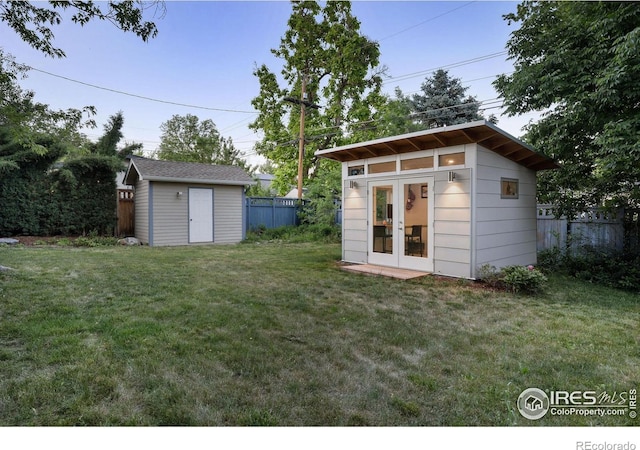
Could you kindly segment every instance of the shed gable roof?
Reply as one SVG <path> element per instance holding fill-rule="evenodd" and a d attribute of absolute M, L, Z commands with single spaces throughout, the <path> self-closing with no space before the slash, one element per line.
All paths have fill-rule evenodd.
<path fill-rule="evenodd" d="M 195 163 L 154 160 L 140 157 L 132 157 L 124 177 L 124 184 L 133 185 L 137 179 L 142 180 L 172 182 L 231 185 L 245 186 L 255 183 L 245 170 L 238 166 L 220 165 L 214 165 Z"/>
<path fill-rule="evenodd" d="M 466 144 L 476 143 L 504 157 L 532 170 L 554 169 L 559 167 L 552 159 L 537 152 L 530 146 L 507 133 L 489 122 L 483 120 L 463 124 L 432 129 L 401 135 L 389 137 L 317 151 L 316 156 L 328 158 L 343 162 L 382 156 L 386 156 Z"/>

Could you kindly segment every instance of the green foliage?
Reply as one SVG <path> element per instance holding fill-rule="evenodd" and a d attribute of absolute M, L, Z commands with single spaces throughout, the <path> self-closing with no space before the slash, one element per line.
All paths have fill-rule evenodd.
<path fill-rule="evenodd" d="M 246 192 L 246 197 L 273 197 L 274 193 L 272 189 L 264 187 L 260 182 L 260 181 L 254 178 L 254 181 L 256 181 L 256 184 L 249 186 Z"/>
<path fill-rule="evenodd" d="M 112 151 L 110 156 L 98 153 L 69 155 L 67 146 L 55 135 L 34 134 L 32 143 L 44 151 L 34 150 L 34 145 L 28 145 L 15 140 L 11 132 L 11 126 L 0 126 L 0 168 L 3 172 L 0 182 L 0 203 L 2 207 L 0 218 L 0 234 L 11 235 L 25 234 L 30 235 L 81 234 L 94 230 L 102 234 L 111 234 L 115 225 L 115 208 L 116 172 L 121 169 L 122 163 Z"/>
<path fill-rule="evenodd" d="M 103 247 L 112 246 L 116 245 L 118 240 L 116 237 L 106 236 L 100 236 L 97 231 L 98 230 L 94 230 L 87 236 L 81 236 L 71 241 L 70 245 L 78 247 Z"/>
<path fill-rule="evenodd" d="M 276 241 L 296 243 L 311 242 L 337 243 L 341 241 L 341 228 L 335 225 L 311 224 L 313 225 L 285 226 L 274 228 L 267 228 L 263 226 L 255 230 L 249 230 L 243 243 L 270 242 Z"/>
<path fill-rule="evenodd" d="M 162 135 L 157 157 L 162 160 L 202 163 L 207 164 L 236 165 L 247 169 L 246 163 L 242 158 L 239 151 L 234 146 L 230 138 L 226 139 L 220 135 L 214 122 L 209 119 L 201 121 L 196 115 L 189 114 L 185 116 L 175 115 L 161 125 Z"/>
<path fill-rule="evenodd" d="M 543 291 L 548 280 L 546 276 L 539 270 L 531 266 L 519 266 L 517 265 L 505 267 L 498 271 L 494 266 L 486 264 L 478 268 L 478 278 L 488 285 L 495 288 L 508 290 L 516 293 L 537 294 Z"/>
<path fill-rule="evenodd" d="M 523 266 L 510 266 L 502 269 L 503 277 L 502 281 L 506 286 L 514 292 L 520 292 L 530 294 L 535 294 L 540 292 L 544 289 L 547 279 L 545 275 L 537 269 Z"/>
<path fill-rule="evenodd" d="M 460 79 L 450 77 L 447 70 L 439 69 L 431 77 L 427 77 L 421 86 L 422 93 L 413 95 L 410 101 L 412 111 L 415 117 L 415 121 L 421 124 L 423 129 L 469 122 L 483 119 L 479 111 L 480 104 L 475 97 L 470 96 L 464 97 L 468 88 L 463 87 Z"/>
<path fill-rule="evenodd" d="M 307 191 L 305 195 L 306 199 L 309 200 L 299 214 L 302 223 L 335 226 L 336 217 L 337 203 L 340 199 L 341 193 L 341 166 L 338 162 L 325 159 L 319 162 L 319 174 L 309 181 Z"/>
<path fill-rule="evenodd" d="M 417 131 L 423 128 L 418 122 L 412 120 L 413 110 L 412 101 L 408 96 L 404 96 L 400 88 L 395 88 L 395 98 L 388 97 L 384 105 L 379 109 L 378 118 L 374 125 L 376 129 L 376 133 L 378 137 L 392 136 Z"/>
<path fill-rule="evenodd" d="M 78 144 L 86 142 L 78 132 L 79 127 L 95 127 L 95 122 L 91 118 L 95 113 L 95 107 L 85 107 L 81 109 L 51 110 L 48 105 L 39 103 L 34 101 L 35 92 L 22 90 L 18 84 L 18 80 L 26 77 L 27 69 L 23 66 L 15 62 L 12 56 L 4 53 L 0 47 L 0 91 L 2 95 L 0 99 L 0 124 L 9 134 L 12 141 L 35 153 L 42 154 L 48 150 L 37 142 L 38 136 L 44 134 L 56 137 L 60 141 L 70 144 Z"/>
<path fill-rule="evenodd" d="M 42 167 L 48 167 L 55 152 L 54 147 L 50 145 L 47 158 L 30 165 L 28 160 L 21 162 L 18 170 L 12 171 L 0 178 L 0 202 L 3 206 L 3 213 L 0 217 L 0 234 L 11 235 L 25 234 L 30 235 L 83 234 L 95 229 L 102 233 L 111 233 L 115 225 L 115 174 L 118 167 L 111 158 L 95 155 L 88 156 L 66 161 L 63 168 L 47 170 Z"/>
<path fill-rule="evenodd" d="M 503 98 L 509 114 L 514 115 L 537 111 L 546 111 L 541 119 L 528 127 L 525 139 L 540 151 L 554 158 L 562 165 L 561 169 L 542 173 L 538 180 L 538 190 L 541 201 L 557 205 L 559 212 L 570 216 L 586 207 L 605 204 L 612 207 L 640 205 L 640 151 L 638 131 L 640 127 L 640 85 L 636 82 L 640 77 L 640 10 L 634 2 L 537 2 L 527 1 L 517 6 L 517 12 L 504 17 L 510 22 L 518 23 L 520 28 L 512 32 L 507 48 L 516 70 L 513 74 L 499 76 L 494 85 Z M 553 35 L 553 45 L 548 41 Z"/>
<path fill-rule="evenodd" d="M 579 252 L 573 254 L 556 247 L 539 253 L 538 258 L 540 267 L 546 271 L 555 273 L 560 272 L 588 282 L 614 288 L 636 292 L 640 291 L 640 254 L 628 253 L 612 253 L 606 249 L 598 249 L 590 247 L 582 247 Z"/>
<path fill-rule="evenodd" d="M 159 2 L 154 2 L 130 1 L 121 2 L 109 1 L 107 6 L 90 1 L 56 1 L 50 0 L 46 6 L 39 2 L 9 1 L 0 2 L 0 21 L 4 22 L 20 36 L 22 40 L 34 48 L 49 56 L 56 57 L 64 57 L 65 53 L 61 49 L 54 47 L 53 42 L 54 38 L 53 27 L 61 25 L 63 20 L 59 10 L 72 10 L 71 21 L 82 26 L 94 19 L 108 21 L 124 31 L 134 33 L 145 41 L 157 35 L 157 29 L 154 23 L 142 20 L 146 9 L 155 5 L 156 9 L 160 6 Z"/>
<path fill-rule="evenodd" d="M 274 72 L 264 65 L 255 68 L 254 73 L 260 84 L 260 94 L 251 101 L 259 115 L 249 127 L 262 133 L 264 137 L 255 147 L 258 153 L 273 163 L 275 179 L 274 186 L 282 196 L 295 184 L 298 171 L 298 141 L 300 129 L 300 106 L 285 102 L 284 97 L 301 98 L 303 77 L 306 81 L 307 102 L 323 106 L 319 109 L 305 108 L 305 151 L 303 165 L 303 176 L 305 183 L 311 173 L 318 177 L 319 160 L 313 156 L 316 150 L 350 142 L 365 135 L 372 138 L 371 123 L 386 100 L 380 92 L 384 68 L 379 67 L 379 44 L 360 34 L 360 22 L 352 15 L 350 2 L 327 2 L 323 5 L 315 1 L 292 2 L 292 10 L 287 29 L 278 47 L 271 52 L 283 62 L 282 73 L 286 86 L 281 87 Z M 347 134 L 343 134 L 344 125 L 352 123 Z"/>

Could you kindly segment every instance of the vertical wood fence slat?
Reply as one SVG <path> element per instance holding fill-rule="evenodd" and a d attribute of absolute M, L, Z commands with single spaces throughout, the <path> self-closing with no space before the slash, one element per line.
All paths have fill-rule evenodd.
<path fill-rule="evenodd" d="M 556 218 L 553 214 L 551 205 L 538 205 L 537 220 L 537 251 L 554 248 L 567 249 L 573 254 L 579 253 L 583 250 L 590 247 L 609 252 L 633 252 L 640 250 L 639 239 L 638 210 L 624 210 L 620 209 L 611 211 L 595 208 L 591 208 L 579 214 L 574 218 L 568 221 L 566 217 Z"/>
<path fill-rule="evenodd" d="M 117 219 L 116 236 L 134 236 L 134 193 L 132 190 L 122 189 L 118 189 Z"/>

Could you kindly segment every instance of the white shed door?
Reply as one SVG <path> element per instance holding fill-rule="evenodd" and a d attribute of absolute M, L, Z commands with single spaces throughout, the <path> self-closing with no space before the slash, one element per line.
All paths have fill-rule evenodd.
<path fill-rule="evenodd" d="M 189 243 L 208 242 L 213 242 L 213 189 L 201 188 L 189 188 Z"/>

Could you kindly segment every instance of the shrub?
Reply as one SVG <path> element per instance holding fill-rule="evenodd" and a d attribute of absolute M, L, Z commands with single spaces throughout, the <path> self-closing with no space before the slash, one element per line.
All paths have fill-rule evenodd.
<path fill-rule="evenodd" d="M 514 292 L 519 292 L 531 294 L 535 294 L 540 292 L 544 289 L 547 279 L 543 273 L 531 266 L 526 267 L 522 266 L 510 266 L 502 269 L 503 277 L 503 281 L 506 286 Z"/>
<path fill-rule="evenodd" d="M 250 243 L 264 241 L 283 241 L 296 243 L 307 242 L 319 242 L 336 243 L 340 242 L 341 236 L 341 228 L 338 226 L 334 226 L 319 224 L 312 224 L 314 225 L 285 226 L 269 229 L 262 226 L 254 230 L 249 231 L 244 242 Z"/>
<path fill-rule="evenodd" d="M 535 294 L 541 292 L 544 288 L 548 280 L 542 272 L 532 266 L 511 266 L 505 267 L 498 271 L 494 266 L 486 264 L 480 267 L 478 271 L 479 277 L 485 284 L 495 288 L 508 290 L 518 293 Z"/>
<path fill-rule="evenodd" d="M 560 268 L 562 264 L 563 256 L 562 251 L 558 247 L 554 247 L 550 249 L 545 249 L 539 252 L 537 256 L 537 261 L 538 267 L 542 270 L 546 272 L 556 271 Z"/>
<path fill-rule="evenodd" d="M 640 254 L 630 253 L 612 253 L 603 249 L 588 247 L 581 247 L 578 252 L 574 253 L 556 248 L 539 252 L 538 259 L 541 267 L 548 272 L 560 272 L 585 281 L 610 287 L 633 291 L 640 291 Z"/>
<path fill-rule="evenodd" d="M 36 139 L 38 146 L 47 151 L 39 152 L 23 147 L 20 143 L 13 140 L 10 133 L 0 127 L 0 160 L 11 164 L 5 167 L 0 175 L 0 235 L 35 235 L 40 236 L 86 234 L 89 230 L 96 229 L 103 234 L 112 233 L 116 223 L 115 199 L 116 191 L 116 172 L 122 167 L 122 162 L 116 158 L 93 154 L 64 159 L 64 163 L 57 162 L 66 155 L 67 145 L 50 136 L 41 136 Z"/>

